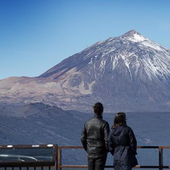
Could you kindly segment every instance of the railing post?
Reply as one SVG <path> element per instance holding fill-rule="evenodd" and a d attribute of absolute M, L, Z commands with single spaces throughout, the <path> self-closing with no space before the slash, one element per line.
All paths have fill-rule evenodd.
<path fill-rule="evenodd" d="M 58 170 L 58 145 L 53 146 L 55 147 L 55 164 L 56 162 L 55 166 L 56 164 L 55 170 Z M 51 170 L 51 167 L 49 167 L 49 170 Z"/>
<path fill-rule="evenodd" d="M 58 147 L 58 164 L 57 162 L 58 166 L 58 170 L 61 170 L 61 149 L 62 148 Z"/>
<path fill-rule="evenodd" d="M 161 147 L 159 147 L 159 170 L 163 170 L 163 148 Z"/>

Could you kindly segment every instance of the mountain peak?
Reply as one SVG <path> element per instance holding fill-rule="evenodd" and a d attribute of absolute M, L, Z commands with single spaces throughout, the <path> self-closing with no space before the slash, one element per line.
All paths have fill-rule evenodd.
<path fill-rule="evenodd" d="M 122 35 L 122 38 L 124 38 L 128 39 L 132 41 L 138 42 L 146 40 L 146 38 L 139 33 L 134 30 L 131 30 Z"/>
<path fill-rule="evenodd" d="M 140 35 L 137 31 L 133 30 L 131 30 L 129 31 L 122 35 L 126 37 L 129 36 L 133 36 L 135 34 L 139 34 Z"/>

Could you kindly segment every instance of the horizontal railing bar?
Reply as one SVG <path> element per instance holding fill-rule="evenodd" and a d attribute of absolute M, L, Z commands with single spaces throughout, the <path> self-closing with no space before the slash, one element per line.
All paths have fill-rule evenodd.
<path fill-rule="evenodd" d="M 8 149 L 15 148 L 20 148 L 18 149 L 22 148 L 20 149 L 24 148 L 22 149 L 29 148 L 52 148 L 58 146 L 54 144 L 48 144 L 46 145 L 0 145 L 0 149 L 6 149 L 10 148 Z"/>
<path fill-rule="evenodd" d="M 85 165 L 61 165 L 60 168 L 87 168 L 89 166 Z"/>
<path fill-rule="evenodd" d="M 151 149 L 153 148 L 154 150 L 156 147 L 156 149 L 160 148 L 165 149 L 170 149 L 170 146 L 137 146 L 137 148 L 139 148 L 146 149 L 144 148 L 148 149 L 146 148 Z"/>
<path fill-rule="evenodd" d="M 86 168 L 89 166 L 85 165 L 61 165 L 60 168 Z M 160 168 L 160 166 L 148 165 L 141 165 L 143 166 L 138 165 L 132 168 Z M 113 168 L 113 165 L 106 165 L 105 168 Z M 162 168 L 170 169 L 170 166 L 162 166 Z"/>
<path fill-rule="evenodd" d="M 168 149 L 170 149 L 170 146 L 159 146 L 159 148 Z"/>
<path fill-rule="evenodd" d="M 0 162 L 0 167 L 33 167 L 37 166 L 35 167 L 48 166 L 55 166 L 55 162 L 51 162 L 47 161 L 49 162 L 42 161 L 44 162 L 40 161 L 38 162 Z"/>
<path fill-rule="evenodd" d="M 146 149 L 144 148 L 148 149 L 147 148 L 151 149 L 154 148 L 152 149 L 159 148 L 161 147 L 159 146 L 137 146 L 137 148 L 139 148 Z"/>
<path fill-rule="evenodd" d="M 143 166 L 138 165 L 132 168 L 161 168 L 159 166 L 149 165 L 141 165 Z M 113 165 L 106 165 L 105 168 L 113 168 Z M 163 167 L 166 168 L 166 166 Z"/>
<path fill-rule="evenodd" d="M 146 149 L 156 149 L 161 148 L 166 149 L 170 149 L 170 146 L 137 146 L 137 148 L 141 149 L 139 148 Z M 83 148 L 83 146 L 58 146 L 59 149 L 78 149 Z"/>
<path fill-rule="evenodd" d="M 170 166 L 145 166 L 141 165 L 143 166 L 136 166 L 133 168 L 163 168 L 170 169 Z"/>
<path fill-rule="evenodd" d="M 58 146 L 59 149 L 78 149 L 83 148 L 83 146 Z"/>

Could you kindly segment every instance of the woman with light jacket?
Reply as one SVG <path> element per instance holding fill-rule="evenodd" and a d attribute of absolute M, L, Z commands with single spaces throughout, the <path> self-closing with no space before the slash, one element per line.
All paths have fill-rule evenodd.
<path fill-rule="evenodd" d="M 113 156 L 113 166 L 115 170 L 131 170 L 132 168 L 133 167 L 137 165 L 138 163 L 135 155 L 137 154 L 136 150 L 137 144 L 137 142 L 134 134 L 132 129 L 126 124 L 126 116 L 124 112 L 120 112 L 116 114 L 114 120 L 114 124 L 111 129 L 109 137 L 109 149 L 110 151 Z"/>

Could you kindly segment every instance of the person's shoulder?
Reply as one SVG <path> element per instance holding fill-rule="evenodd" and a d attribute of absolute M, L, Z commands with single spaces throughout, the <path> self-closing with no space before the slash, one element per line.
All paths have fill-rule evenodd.
<path fill-rule="evenodd" d="M 99 120 L 103 122 L 108 123 L 104 118 L 100 119 Z"/>
<path fill-rule="evenodd" d="M 94 117 L 93 117 L 89 119 L 84 123 L 87 124 L 93 121 L 94 119 Z"/>
<path fill-rule="evenodd" d="M 109 124 L 106 120 L 102 119 L 101 122 L 102 120 L 103 124 L 109 125 Z"/>
<path fill-rule="evenodd" d="M 127 125 L 125 126 L 124 127 L 129 131 L 133 131 L 131 127 Z"/>
<path fill-rule="evenodd" d="M 87 120 L 86 120 L 85 124 L 86 123 L 92 120 L 94 118 L 90 118 Z"/>

